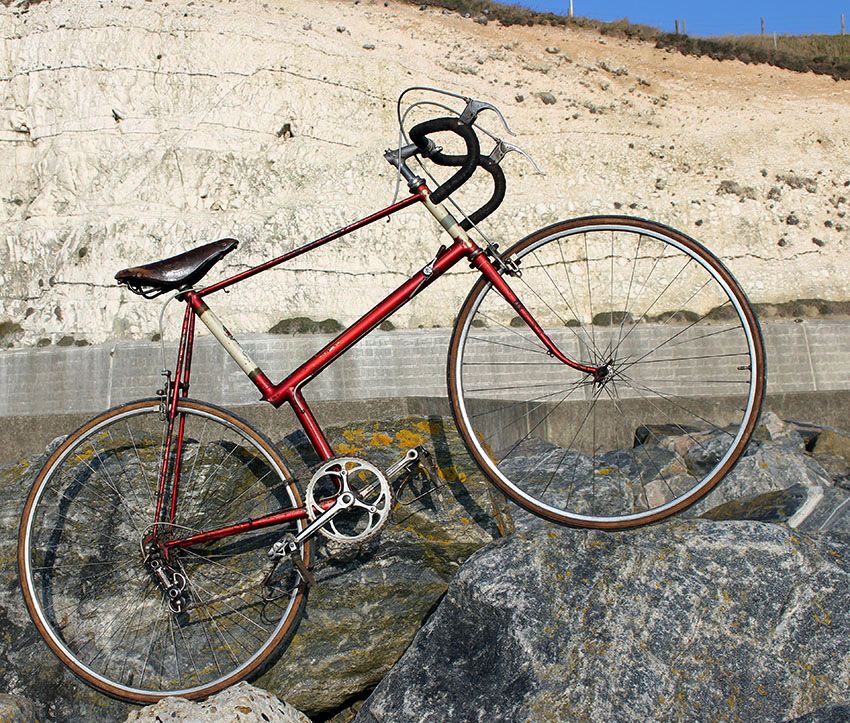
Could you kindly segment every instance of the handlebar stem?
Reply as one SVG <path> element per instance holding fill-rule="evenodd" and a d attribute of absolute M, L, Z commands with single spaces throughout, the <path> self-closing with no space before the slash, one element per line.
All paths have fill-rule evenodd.
<path fill-rule="evenodd" d="M 424 184 L 424 180 L 408 167 L 405 161 L 420 151 L 414 143 L 399 149 L 385 151 L 384 156 L 388 163 L 396 168 L 408 184 L 408 187 L 411 192 L 415 192 L 418 188 Z"/>

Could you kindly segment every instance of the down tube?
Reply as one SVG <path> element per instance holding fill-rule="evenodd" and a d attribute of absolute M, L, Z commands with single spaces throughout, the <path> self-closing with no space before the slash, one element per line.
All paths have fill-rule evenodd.
<path fill-rule="evenodd" d="M 401 286 L 281 382 L 273 387 L 272 392 L 265 398 L 277 407 L 286 401 L 291 403 L 295 400 L 300 388 L 315 377 L 389 316 L 408 302 L 463 258 L 472 254 L 474 250 L 460 242 L 456 242 L 438 257 Z"/>

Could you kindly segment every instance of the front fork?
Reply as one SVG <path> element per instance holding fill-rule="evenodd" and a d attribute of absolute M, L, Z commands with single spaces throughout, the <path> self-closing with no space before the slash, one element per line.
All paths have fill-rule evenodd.
<path fill-rule="evenodd" d="M 534 318 L 506 281 L 503 274 L 520 277 L 520 273 L 516 263 L 509 260 L 503 260 L 494 249 L 490 251 L 494 256 L 503 272 L 501 273 L 490 259 L 485 251 L 480 250 L 473 253 L 470 264 L 479 270 L 492 284 L 509 305 L 515 310 L 518 315 L 531 329 L 544 345 L 550 355 L 569 367 L 592 376 L 595 383 L 601 384 L 609 372 L 609 363 L 598 367 L 583 364 L 575 361 L 563 354 Z"/>
<path fill-rule="evenodd" d="M 609 372 L 609 363 L 598 367 L 586 365 L 572 360 L 563 354 L 540 326 L 510 287 L 504 278 L 503 273 L 519 276 L 516 263 L 509 260 L 503 260 L 492 245 L 485 251 L 476 245 L 443 203 L 435 204 L 430 200 L 428 187 L 423 183 L 414 189 L 415 182 L 422 179 L 415 179 L 410 181 L 411 191 L 416 190 L 422 197 L 422 201 L 425 206 L 456 244 L 462 245 L 469 253 L 471 267 L 478 269 L 493 285 L 496 289 L 526 323 L 545 346 L 550 355 L 571 368 L 592 376 L 595 383 L 601 384 Z M 493 255 L 498 264 L 498 269 L 488 256 L 488 252 Z"/>

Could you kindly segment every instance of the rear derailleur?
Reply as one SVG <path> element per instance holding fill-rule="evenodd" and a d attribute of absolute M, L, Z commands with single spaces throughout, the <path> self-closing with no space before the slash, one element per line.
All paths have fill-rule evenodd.
<path fill-rule="evenodd" d="M 185 611 L 188 603 L 187 585 L 188 580 L 182 569 L 177 569 L 164 558 L 158 546 L 150 542 L 144 549 L 144 562 L 157 585 L 162 591 L 172 613 L 179 614 Z M 176 566 L 179 568 L 179 562 Z"/>

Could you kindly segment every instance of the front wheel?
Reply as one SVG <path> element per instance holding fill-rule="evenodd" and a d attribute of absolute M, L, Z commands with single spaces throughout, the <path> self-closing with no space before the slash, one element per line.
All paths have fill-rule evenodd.
<path fill-rule="evenodd" d="M 598 528 L 625 528 L 657 521 L 690 505 L 710 491 L 736 463 L 756 426 L 764 392 L 765 361 L 760 329 L 744 292 L 724 265 L 698 242 L 666 226 L 640 219 L 616 216 L 581 218 L 554 224 L 523 239 L 504 254 L 519 264 L 521 275 L 507 281 L 558 348 L 572 359 L 596 367 L 607 366 L 607 374 L 598 381 L 559 362 L 486 279 L 478 280 L 461 308 L 451 340 L 448 369 L 450 401 L 457 426 L 473 458 L 492 482 L 527 510 L 557 523 Z"/>
<path fill-rule="evenodd" d="M 184 548 L 172 548 L 167 556 L 151 555 L 145 544 L 151 533 L 167 431 L 158 400 L 150 399 L 119 406 L 88 422 L 57 448 L 40 472 L 25 504 L 19 536 L 18 565 L 25 602 L 35 625 L 53 651 L 74 673 L 105 693 L 138 703 L 153 702 L 169 694 L 195 698 L 209 695 L 258 670 L 278 646 L 293 634 L 305 604 L 306 586 L 294 568 L 283 563 L 272 573 L 266 551 L 286 532 L 297 532 L 306 522 L 292 522 Z M 178 501 L 174 522 L 159 525 L 159 538 L 173 539 L 302 506 L 296 485 L 275 448 L 242 420 L 221 409 L 190 400 L 180 400 L 175 427 L 184 426 Z M 303 564 L 310 565 L 309 543 L 300 548 Z M 176 444 L 172 444 L 168 468 L 174 469 Z"/>

